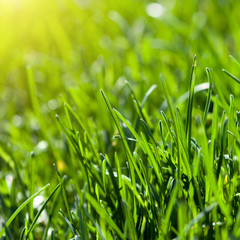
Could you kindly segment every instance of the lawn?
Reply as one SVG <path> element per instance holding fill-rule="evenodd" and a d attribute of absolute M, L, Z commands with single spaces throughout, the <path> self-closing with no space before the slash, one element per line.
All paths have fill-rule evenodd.
<path fill-rule="evenodd" d="M 240 182 L 240 132 L 240 97 L 240 36 L 239 31 L 240 13 L 240 2 L 236 0 L 164 0 L 153 2 L 145 0 L 40 0 L 0 0 L 0 125 L 0 239 L 135 239 L 240 239 Z"/>

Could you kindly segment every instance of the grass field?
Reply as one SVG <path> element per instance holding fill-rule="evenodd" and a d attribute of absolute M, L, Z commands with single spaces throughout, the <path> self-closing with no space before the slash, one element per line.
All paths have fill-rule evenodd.
<path fill-rule="evenodd" d="M 145 0 L 116 1 L 112 0 L 7 0 L 0 0 L 0 125 L 0 239 L 143 239 L 240 239 L 240 182 L 240 132 L 240 86 L 240 36 L 239 31 L 240 13 L 240 0 L 164 0 L 153 2 Z"/>

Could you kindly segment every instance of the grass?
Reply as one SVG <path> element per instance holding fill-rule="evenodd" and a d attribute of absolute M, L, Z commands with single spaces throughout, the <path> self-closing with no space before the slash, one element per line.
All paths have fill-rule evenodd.
<path fill-rule="evenodd" d="M 162 1 L 154 4 L 147 1 L 67 1 L 15 1 L 1 1 L 0 30 L 2 34 L 0 48 L 1 85 L 0 138 L 0 239 L 187 239 L 240 239 L 239 178 L 240 135 L 239 130 L 240 119 L 239 104 L 239 43 L 238 26 L 240 2 L 236 1 Z M 187 5 L 183 12 L 182 4 Z"/>

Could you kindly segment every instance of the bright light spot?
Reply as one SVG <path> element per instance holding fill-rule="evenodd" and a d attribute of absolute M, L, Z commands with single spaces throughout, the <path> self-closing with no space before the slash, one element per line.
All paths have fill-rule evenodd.
<path fill-rule="evenodd" d="M 48 143 L 45 141 L 44 140 L 40 141 L 37 145 L 37 149 L 41 151 L 46 151 L 48 147 Z"/>
<path fill-rule="evenodd" d="M 44 201 L 44 197 L 40 196 L 38 196 L 34 198 L 33 202 L 33 206 L 35 209 L 39 207 L 43 202 Z"/>
<path fill-rule="evenodd" d="M 146 10 L 148 15 L 154 18 L 158 18 L 162 16 L 165 11 L 165 9 L 161 4 L 157 3 L 150 3 L 149 5 L 148 3 Z"/>

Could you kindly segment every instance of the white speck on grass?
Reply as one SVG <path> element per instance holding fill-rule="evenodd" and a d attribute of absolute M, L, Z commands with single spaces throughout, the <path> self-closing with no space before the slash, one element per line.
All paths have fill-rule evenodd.
<path fill-rule="evenodd" d="M 152 17 L 154 18 L 158 18 L 162 16 L 165 11 L 165 9 L 161 4 L 157 3 L 151 3 L 147 5 L 146 10 L 147 14 Z"/>

